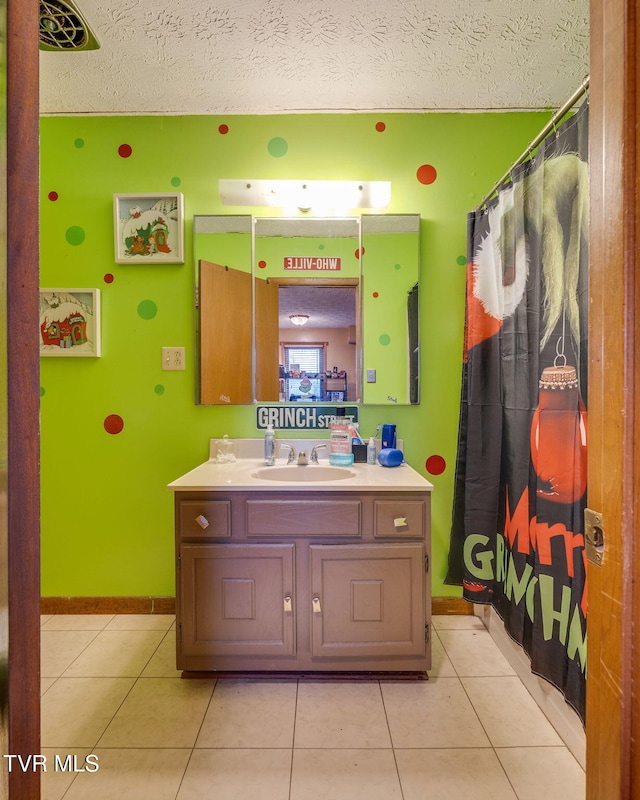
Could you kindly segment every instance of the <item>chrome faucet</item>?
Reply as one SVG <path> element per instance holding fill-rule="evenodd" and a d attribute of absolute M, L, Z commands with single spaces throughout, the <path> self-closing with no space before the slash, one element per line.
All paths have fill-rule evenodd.
<path fill-rule="evenodd" d="M 316 464 L 318 463 L 318 450 L 327 448 L 325 444 L 315 445 L 312 449 L 310 459 L 311 463 Z"/>
<path fill-rule="evenodd" d="M 307 455 L 305 450 L 301 450 L 298 455 L 297 462 L 298 466 L 308 465 L 309 461 L 308 460 Z"/>
<path fill-rule="evenodd" d="M 289 454 L 287 460 L 287 464 L 295 463 L 296 459 L 296 454 L 295 447 L 291 444 L 286 442 L 280 443 L 280 449 L 284 447 L 289 448 Z"/>

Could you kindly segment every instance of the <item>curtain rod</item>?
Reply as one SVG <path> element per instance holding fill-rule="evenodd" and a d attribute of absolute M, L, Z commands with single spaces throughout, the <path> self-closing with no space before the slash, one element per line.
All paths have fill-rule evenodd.
<path fill-rule="evenodd" d="M 524 162 L 531 153 L 544 139 L 548 134 L 556 125 L 571 109 L 575 104 L 587 91 L 589 87 L 589 76 L 587 76 L 580 86 L 564 104 L 553 115 L 549 121 L 521 155 L 509 168 L 505 174 L 496 182 L 490 191 L 475 208 L 474 211 L 477 211 L 486 205 L 496 192 L 500 186 L 511 174 L 514 169 L 519 165 Z"/>

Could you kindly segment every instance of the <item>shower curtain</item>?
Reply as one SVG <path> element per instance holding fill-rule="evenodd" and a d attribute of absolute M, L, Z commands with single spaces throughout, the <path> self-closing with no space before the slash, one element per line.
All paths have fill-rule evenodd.
<path fill-rule="evenodd" d="M 515 169 L 488 207 L 468 215 L 468 270 L 462 390 L 453 513 L 447 583 L 463 586 L 463 596 L 474 603 L 491 604 L 504 622 L 507 633 L 529 654 L 532 671 L 556 685 L 584 720 L 586 652 L 586 577 L 583 516 L 586 490 L 587 381 L 588 177 L 587 152 L 588 104 L 584 103 L 577 113 L 547 137 L 530 160 Z"/>

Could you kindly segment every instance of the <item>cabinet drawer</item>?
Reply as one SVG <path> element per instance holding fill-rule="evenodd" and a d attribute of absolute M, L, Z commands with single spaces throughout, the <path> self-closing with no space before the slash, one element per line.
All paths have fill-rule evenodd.
<path fill-rule="evenodd" d="M 393 500 L 374 500 L 374 538 L 411 538 L 422 539 L 425 534 L 426 506 L 423 500 L 398 498 Z"/>
<path fill-rule="evenodd" d="M 311 537 L 326 536 L 337 537 L 362 537 L 361 512 L 361 500 L 302 500 L 247 500 L 246 505 L 246 535 L 254 537 L 278 536 Z"/>
<path fill-rule="evenodd" d="M 206 500 L 180 500 L 178 510 L 178 524 L 180 536 L 187 538 L 227 538 L 231 536 L 231 502 L 226 500 Z"/>

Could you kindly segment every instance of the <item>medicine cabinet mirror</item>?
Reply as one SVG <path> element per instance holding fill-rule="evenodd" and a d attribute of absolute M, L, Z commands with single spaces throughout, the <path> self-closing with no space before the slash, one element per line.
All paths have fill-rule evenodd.
<path fill-rule="evenodd" d="M 194 244 L 196 265 L 197 329 L 197 403 L 209 405 L 237 405 L 254 403 L 411 404 L 419 403 L 418 283 L 419 275 L 419 214 L 403 215 L 367 215 L 345 218 L 255 218 L 248 215 L 195 215 L 194 220 Z"/>

